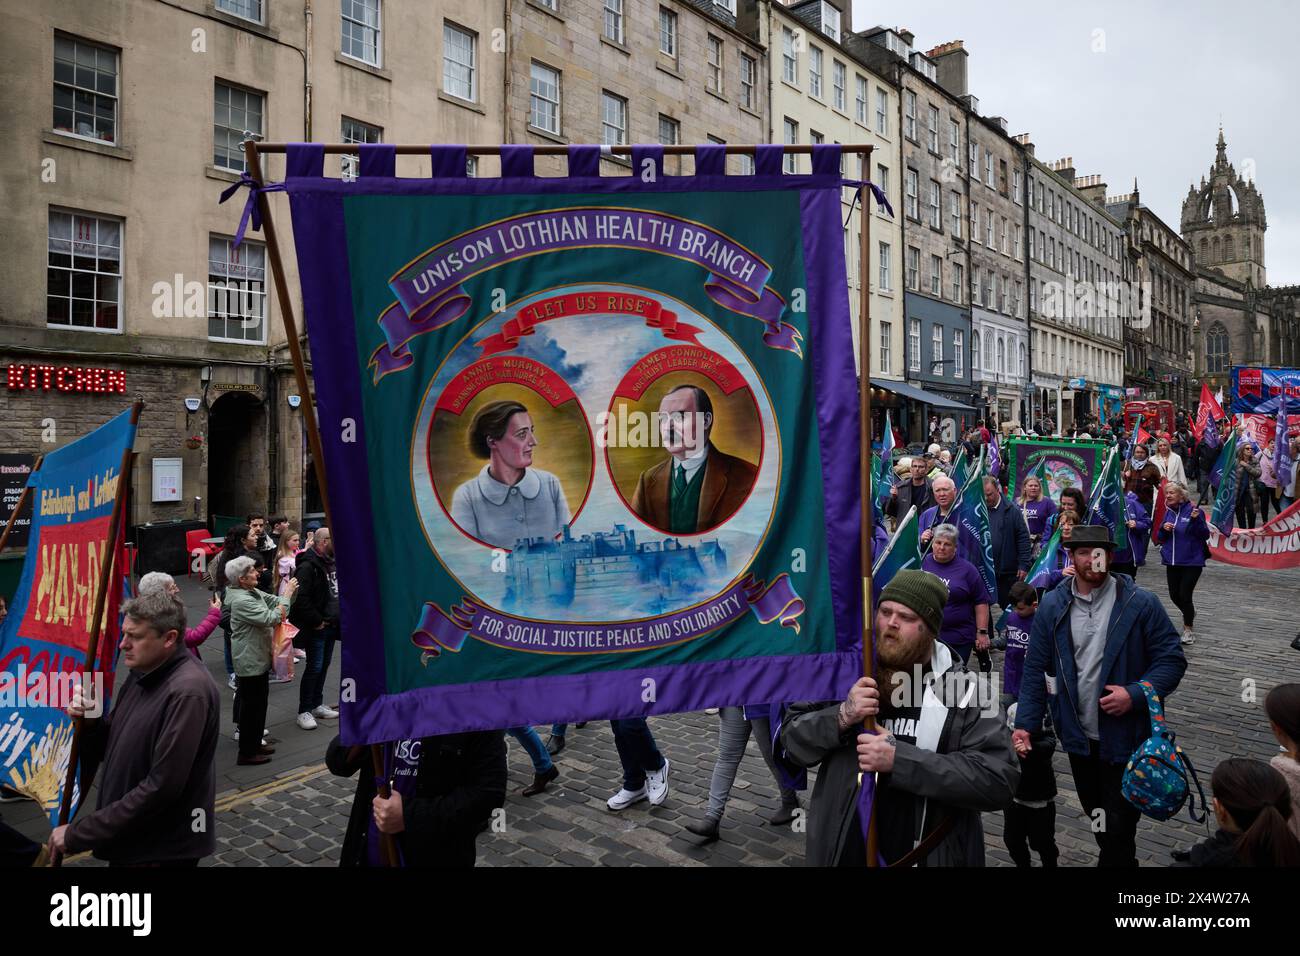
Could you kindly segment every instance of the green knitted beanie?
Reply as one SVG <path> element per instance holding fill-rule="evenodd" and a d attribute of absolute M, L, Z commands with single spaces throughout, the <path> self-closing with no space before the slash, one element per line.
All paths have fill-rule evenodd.
<path fill-rule="evenodd" d="M 948 589 L 943 580 L 928 572 L 917 570 L 904 570 L 897 573 L 881 592 L 880 602 L 891 601 L 904 605 L 919 615 L 937 636 L 942 630 L 944 608 L 948 598 Z"/>

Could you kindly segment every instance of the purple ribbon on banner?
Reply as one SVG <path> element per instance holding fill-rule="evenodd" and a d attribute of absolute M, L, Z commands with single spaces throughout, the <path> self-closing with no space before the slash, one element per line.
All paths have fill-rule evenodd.
<path fill-rule="evenodd" d="M 271 183 L 259 186 L 246 170 L 238 182 L 231 185 L 220 194 L 219 203 L 224 203 L 239 190 L 246 187 L 250 190 L 234 237 L 233 248 L 238 248 L 242 242 L 247 228 L 250 222 L 254 231 L 261 231 L 261 213 L 257 201 L 260 194 L 281 191 L 285 191 L 285 185 L 281 183 Z"/>
<path fill-rule="evenodd" d="M 748 575 L 721 594 L 700 605 L 646 620 L 594 624 L 537 621 L 506 614 L 466 598 L 446 612 L 433 602 L 426 602 L 410 641 L 420 650 L 422 665 L 446 651 L 458 653 L 469 636 L 501 648 L 539 653 L 588 654 L 650 650 L 697 638 L 738 620 L 748 608 L 762 624 L 777 622 L 800 633 L 798 620 L 806 606 L 784 573 L 768 584 Z"/>
<path fill-rule="evenodd" d="M 802 354 L 800 330 L 780 320 L 787 303 L 766 284 L 772 273 L 771 266 L 747 248 L 713 228 L 669 214 L 617 207 L 572 207 L 524 214 L 476 228 L 442 242 L 408 263 L 388 281 L 397 301 L 384 310 L 378 321 L 386 341 L 369 358 L 375 381 L 411 365 L 410 341 L 460 318 L 470 308 L 470 299 L 461 286 L 470 278 L 513 261 L 543 253 L 597 247 L 610 247 L 657 253 L 696 263 L 709 272 L 704 291 L 719 307 L 760 320 L 768 327 L 762 338 L 767 346 Z"/>
<path fill-rule="evenodd" d="M 848 214 L 850 219 L 863 188 L 870 189 L 877 203 L 885 209 L 892 218 L 894 216 L 894 212 L 884 191 L 870 180 L 852 180 L 846 179 L 842 181 L 842 186 L 848 186 L 855 187 L 854 198 Z"/>

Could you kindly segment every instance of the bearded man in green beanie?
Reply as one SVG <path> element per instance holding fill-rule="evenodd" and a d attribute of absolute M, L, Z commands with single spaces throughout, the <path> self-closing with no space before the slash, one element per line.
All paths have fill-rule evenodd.
<path fill-rule="evenodd" d="M 879 678 L 862 677 L 849 690 L 844 701 L 792 704 L 779 731 L 784 760 L 800 767 L 820 766 L 808 816 L 806 862 L 816 866 L 863 866 L 867 862 L 858 804 L 862 777 L 875 774 L 874 811 L 880 853 L 886 863 L 928 866 L 983 866 L 985 857 L 980 812 L 1002 810 L 1011 803 L 1020 774 L 998 697 L 985 676 L 967 671 L 959 657 L 937 639 L 948 594 L 943 580 L 922 570 L 900 571 L 881 592 L 874 624 Z M 867 716 L 876 716 L 879 734 L 866 734 L 861 724 Z"/>

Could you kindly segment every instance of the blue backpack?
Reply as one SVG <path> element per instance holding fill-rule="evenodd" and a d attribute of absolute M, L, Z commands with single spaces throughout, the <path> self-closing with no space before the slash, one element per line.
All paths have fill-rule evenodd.
<path fill-rule="evenodd" d="M 1155 819 L 1166 820 L 1175 816 L 1186 801 L 1193 822 L 1205 821 L 1207 807 L 1203 791 L 1190 760 L 1175 742 L 1175 734 L 1167 726 L 1161 702 L 1152 684 L 1144 680 L 1139 683 L 1144 692 L 1151 720 L 1151 735 L 1130 758 L 1122 778 L 1121 791 L 1126 800 L 1142 813 Z M 1202 808 L 1199 818 L 1195 809 L 1196 798 L 1190 795 L 1189 777 L 1196 785 Z"/>

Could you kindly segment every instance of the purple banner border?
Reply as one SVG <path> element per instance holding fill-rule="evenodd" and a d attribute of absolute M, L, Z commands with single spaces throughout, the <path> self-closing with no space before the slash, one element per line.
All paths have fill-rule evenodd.
<path fill-rule="evenodd" d="M 343 708 L 340 731 L 345 745 L 380 742 L 415 733 L 428 734 L 542 722 L 670 713 L 791 696 L 790 687 L 811 698 L 839 698 L 859 675 L 861 618 L 858 550 L 857 455 L 843 455 L 842 449 L 857 449 L 856 377 L 844 269 L 841 215 L 842 180 L 837 172 L 839 148 L 829 144 L 813 162 L 820 175 L 662 176 L 648 184 L 638 176 L 471 178 L 368 178 L 350 182 L 321 178 L 323 157 L 313 156 L 310 144 L 290 147 L 287 167 L 302 175 L 286 177 L 298 260 L 332 265 L 311 270 L 317 281 L 303 286 L 303 305 L 316 380 L 334 383 L 316 395 L 338 541 L 341 615 L 344 625 L 342 672 L 355 682 L 355 702 Z M 358 451 L 366 447 L 359 359 L 350 303 L 352 299 L 342 199 L 352 195 L 485 195 L 585 193 L 607 194 L 800 190 L 805 268 L 808 288 L 807 341 L 813 360 L 815 408 L 795 411 L 811 419 L 814 410 L 819 428 L 806 430 L 798 451 L 818 454 L 825 481 L 825 531 L 837 651 L 833 654 L 710 662 L 421 689 L 387 696 L 381 606 L 374 590 L 349 588 L 346 582 L 365 581 L 377 565 L 375 539 L 367 507 L 336 507 L 341 503 L 371 501 L 369 474 Z M 443 707 L 456 700 L 456 724 L 440 724 L 423 705 Z M 659 689 L 654 702 L 641 704 L 641 680 L 653 677 Z M 339 425 L 345 417 L 356 421 L 355 442 L 344 444 Z M 491 698 L 493 719 L 476 716 L 476 699 Z M 508 721 L 500 719 L 502 701 L 508 701 Z"/>

